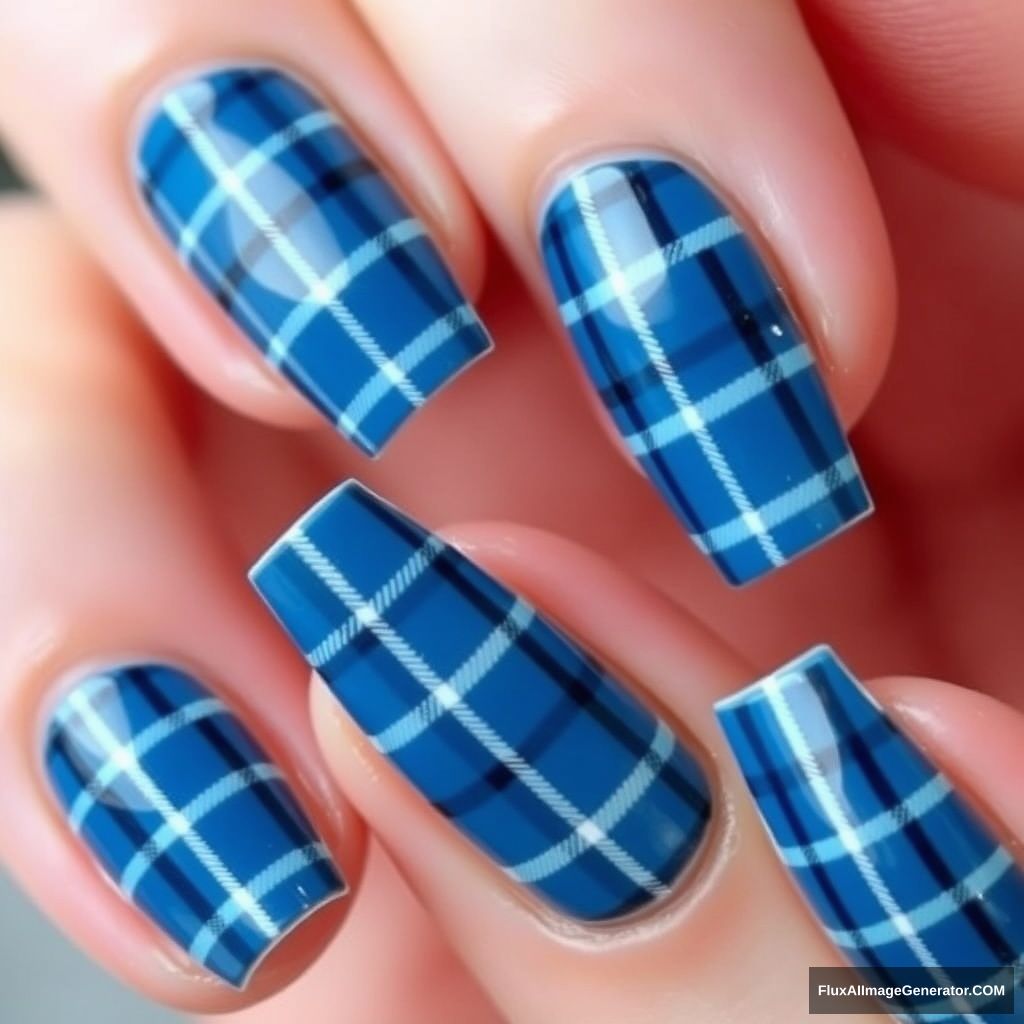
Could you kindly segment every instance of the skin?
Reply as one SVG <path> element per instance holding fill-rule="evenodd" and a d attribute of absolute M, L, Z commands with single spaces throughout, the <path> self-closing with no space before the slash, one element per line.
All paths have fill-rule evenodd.
<path fill-rule="evenodd" d="M 0 831 L 0 857 L 34 898 L 105 967 L 156 1000 L 247 1024 L 292 1020 L 401 1021 L 794 1021 L 804 1017 L 806 965 L 839 962 L 777 863 L 711 717 L 711 703 L 815 642 L 831 641 L 864 677 L 902 670 L 962 684 L 886 676 L 871 688 L 1007 837 L 1024 837 L 1024 810 L 1015 794 L 1024 762 L 1019 633 L 1021 292 L 1024 74 L 1011 44 L 1024 30 L 1021 5 L 991 0 L 967 28 L 952 0 L 818 0 L 798 10 L 781 0 L 653 0 L 629 6 L 629 47 L 623 45 L 621 4 L 366 0 L 357 16 L 325 0 L 57 4 L 25 5 L 0 1 L 0 33 L 16 42 L 0 65 L 0 126 L 53 205 L 22 201 L 0 210 L 0 495 L 0 795 L 19 828 Z M 304 667 L 243 582 L 244 568 L 315 496 L 352 473 L 434 526 L 557 620 L 652 701 L 703 751 L 717 790 L 716 824 L 699 863 L 670 902 L 630 929 L 573 932 L 517 893 L 377 758 Z M 721 585 L 602 426 L 566 357 L 541 280 L 532 228 L 542 196 L 558 175 L 586 155 L 631 145 L 664 148 L 700 166 L 745 211 L 811 334 L 877 501 L 876 517 L 822 550 L 742 593 Z M 334 99 L 427 221 L 498 342 L 498 351 L 419 415 L 373 465 L 325 431 L 175 264 L 133 197 L 125 159 L 139 104 L 169 74 L 220 56 L 269 58 L 302 71 Z M 162 655 L 195 667 L 234 704 L 284 765 L 358 894 L 282 942 L 246 993 L 232 993 L 195 968 L 109 887 L 62 825 L 38 768 L 39 717 L 68 672 L 128 652 Z M 152 332 L 194 383 L 158 354 Z"/>

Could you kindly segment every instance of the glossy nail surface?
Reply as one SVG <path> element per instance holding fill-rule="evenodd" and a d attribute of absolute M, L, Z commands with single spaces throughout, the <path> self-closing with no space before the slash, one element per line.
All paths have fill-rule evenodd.
<path fill-rule="evenodd" d="M 236 987 L 243 987 L 260 961 L 294 925 L 346 889 L 327 851 L 295 801 L 284 778 L 226 706 L 183 672 L 164 665 L 119 668 L 87 678 L 66 694 L 54 711 L 45 740 L 45 766 L 72 830 L 81 837 L 118 888 L 199 963 Z"/>
<path fill-rule="evenodd" d="M 337 118 L 306 86 L 269 67 L 229 67 L 177 85 L 162 97 L 139 141 L 135 170 L 144 199 L 183 261 L 266 357 L 349 438 L 367 453 L 375 454 L 415 409 L 473 360 L 490 349 L 489 339 L 417 218 Z"/>
<path fill-rule="evenodd" d="M 669 729 L 532 608 L 451 547 L 351 480 L 321 501 L 274 546 L 252 572 L 253 582 L 310 662 L 358 724 L 438 810 L 495 859 L 510 877 L 531 887 L 564 914 L 585 920 L 613 919 L 666 894 L 693 855 L 707 826 L 710 797 L 703 771 Z"/>
<path fill-rule="evenodd" d="M 825 540 L 870 511 L 869 498 L 806 341 L 753 245 L 715 195 L 696 176 L 668 160 L 639 159 L 597 164 L 576 174 L 556 193 L 544 216 L 541 237 L 544 258 L 561 313 L 589 376 L 630 449 L 698 545 L 733 584 L 751 581 Z"/>
<path fill-rule="evenodd" d="M 814 650 L 717 707 L 720 721 L 775 846 L 831 939 L 851 961 L 885 979 L 885 968 L 922 967 L 932 970 L 936 984 L 944 983 L 944 968 L 997 966 L 1015 963 L 1024 953 L 1024 875 L 1010 854 L 952 786 L 892 722 L 827 647 Z M 1024 1013 L 1024 992 L 1016 995 Z M 966 1014 L 963 1020 L 989 1019 Z"/>

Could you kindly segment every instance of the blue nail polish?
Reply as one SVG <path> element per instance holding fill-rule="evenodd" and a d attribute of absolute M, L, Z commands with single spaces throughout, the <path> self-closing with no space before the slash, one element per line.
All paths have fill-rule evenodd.
<path fill-rule="evenodd" d="M 263 957 L 298 923 L 346 890 L 329 854 L 294 799 L 283 777 L 228 708 L 182 671 L 158 664 L 116 668 L 85 679 L 63 697 L 50 719 L 45 744 L 45 767 L 73 831 L 82 838 L 119 889 L 199 963 L 235 987 L 243 988 Z"/>
<path fill-rule="evenodd" d="M 545 212 L 541 233 L 543 254 L 560 310 L 587 372 L 635 457 L 699 546 L 732 584 L 748 583 L 825 540 L 871 511 L 870 500 L 803 334 L 752 244 L 720 201 L 696 176 L 668 160 L 637 159 L 597 164 L 576 174 L 556 194 Z"/>
<path fill-rule="evenodd" d="M 268 67 L 231 67 L 179 84 L 164 95 L 138 142 L 136 173 L 143 197 L 183 261 L 266 357 L 345 435 L 368 454 L 376 454 L 410 414 L 468 364 L 491 348 L 489 338 L 418 220 L 332 112 L 305 87 L 287 75 Z"/>
<path fill-rule="evenodd" d="M 451 547 L 351 480 L 319 502 L 268 552 L 251 573 L 252 582 L 349 714 L 429 801 L 513 877 L 570 917 L 592 921 L 616 918 L 667 894 L 697 848 L 709 820 L 710 793 L 702 770 L 669 729 L 532 608 Z"/>
<path fill-rule="evenodd" d="M 832 941 L 852 963 L 884 982 L 888 968 L 927 968 L 936 986 L 948 983 L 945 968 L 987 968 L 1018 963 L 1024 951 L 1024 875 L 1011 855 L 937 769 L 906 738 L 827 647 L 819 647 L 716 707 L 720 722 L 776 848 Z M 945 1019 L 997 1022 L 1011 1017 L 966 1013 Z M 1024 1009 L 1024 991 L 1016 991 L 1017 1003 Z"/>

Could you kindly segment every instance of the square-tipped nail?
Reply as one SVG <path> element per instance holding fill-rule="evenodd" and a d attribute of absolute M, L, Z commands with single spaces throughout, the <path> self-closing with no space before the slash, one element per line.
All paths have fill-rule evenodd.
<path fill-rule="evenodd" d="M 1024 875 L 1011 856 L 947 779 L 890 720 L 828 648 L 814 650 L 717 707 L 721 724 L 779 853 L 833 942 L 853 962 L 884 983 L 887 969 L 915 966 L 930 969 L 936 984 L 946 984 L 945 968 L 1002 966 L 1016 963 L 1024 952 Z M 986 1020 L 969 1014 L 955 1019 Z"/>
<path fill-rule="evenodd" d="M 253 583 L 351 716 L 431 803 L 496 860 L 508 875 L 531 888 L 565 914 L 585 920 L 609 919 L 632 911 L 667 893 L 699 845 L 710 813 L 709 790 L 702 769 L 665 725 L 532 608 L 451 547 L 354 482 L 346 483 L 316 505 L 264 557 L 252 572 Z"/>
<path fill-rule="evenodd" d="M 697 543 L 732 583 L 746 583 L 785 563 L 870 512 L 871 502 L 802 332 L 753 245 L 724 206 L 700 180 L 673 161 L 636 159 L 597 164 L 577 174 L 555 194 L 544 216 L 541 241 L 545 261 L 562 316 L 590 378 L 635 457 Z"/>
<path fill-rule="evenodd" d="M 44 765 L 73 831 L 81 837 L 118 888 L 198 962 L 236 987 L 243 987 L 265 955 L 302 920 L 346 889 L 329 855 L 296 802 L 284 778 L 226 706 L 183 672 L 166 666 L 140 664 L 94 675 L 70 690 L 55 709 L 46 736 Z"/>
<path fill-rule="evenodd" d="M 186 265 L 269 360 L 352 441 L 374 455 L 411 414 L 464 367 L 491 348 L 488 337 L 417 218 L 329 108 L 298 81 L 270 67 L 228 67 L 175 86 L 161 98 L 139 141 L 135 171 L 145 200 Z"/>

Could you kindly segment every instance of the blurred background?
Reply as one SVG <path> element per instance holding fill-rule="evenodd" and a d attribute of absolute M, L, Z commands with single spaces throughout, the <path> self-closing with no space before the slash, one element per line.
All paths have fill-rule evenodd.
<path fill-rule="evenodd" d="M 122 986 L 96 967 L 42 916 L 0 869 L 0 1021 L 4 1024 L 173 1024 L 184 1024 L 186 1017 L 153 1005 Z M 9 192 L 25 188 L 0 147 L 0 192 Z"/>
<path fill-rule="evenodd" d="M 20 188 L 21 184 L 18 179 L 14 171 L 1 148 L 0 149 L 0 189 L 5 191 Z"/>

